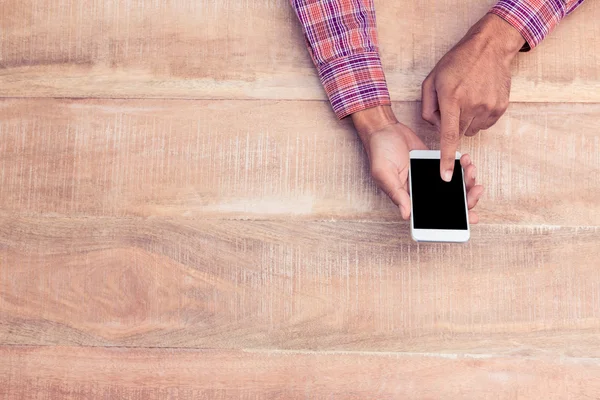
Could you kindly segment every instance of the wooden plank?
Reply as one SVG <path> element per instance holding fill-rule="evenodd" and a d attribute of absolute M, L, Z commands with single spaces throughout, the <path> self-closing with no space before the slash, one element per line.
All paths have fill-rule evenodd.
<path fill-rule="evenodd" d="M 367 398 L 390 399 L 406 398 L 415 399 L 449 398 L 454 399 L 565 399 L 598 398 L 600 394 L 600 362 L 595 359 L 476 357 L 372 353 L 253 352 L 235 351 L 84 348 L 72 347 L 5 347 L 0 347 L 0 395 L 6 400 L 36 398 L 68 400 L 98 398 L 141 399 L 273 399 L 319 399 L 324 398 L 362 399 Z"/>
<path fill-rule="evenodd" d="M 0 209 L 25 215 L 182 216 L 193 218 L 300 219 L 327 219 L 398 220 L 399 212 L 371 181 L 363 149 L 348 121 L 337 122 L 324 102 L 97 100 L 0 100 Z M 600 226 L 600 128 L 600 105 L 540 105 L 515 104 L 495 128 L 472 139 L 464 138 L 462 151 L 472 153 L 477 166 L 479 179 L 487 188 L 479 208 L 483 223 L 543 224 L 577 226 Z M 438 138 L 432 128 L 420 121 L 417 103 L 396 103 L 395 110 L 400 119 L 416 129 L 431 146 L 437 147 Z"/>
<path fill-rule="evenodd" d="M 346 222 L 201 221 L 158 218 L 22 218 L 7 216 L 0 218 L 0 344 L 59 344 L 63 345 L 354 350 L 428 352 L 456 352 L 587 357 L 600 357 L 600 247 L 600 229 L 484 226 L 475 229 L 469 245 L 417 244 L 410 240 L 407 224 Z"/>
<path fill-rule="evenodd" d="M 303 42 L 301 30 L 287 0 L 254 0 L 242 1 L 132 0 L 125 2 L 114 0 L 62 0 L 4 0 L 0 6 L 0 97 L 147 97 L 203 99 L 235 98 L 276 99 L 326 99 Z M 398 101 L 420 100 L 420 84 L 438 60 L 494 2 L 494 0 L 434 0 L 420 1 L 408 6 L 403 2 L 378 0 L 376 4 L 382 54 L 393 98 Z M 538 50 L 519 57 L 516 64 L 512 101 L 563 102 L 600 102 L 600 29 L 600 3 L 588 0 L 580 10 L 566 19 Z"/>

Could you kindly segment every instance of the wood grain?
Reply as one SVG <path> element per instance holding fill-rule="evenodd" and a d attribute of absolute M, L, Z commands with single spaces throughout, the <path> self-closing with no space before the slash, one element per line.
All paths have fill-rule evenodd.
<path fill-rule="evenodd" d="M 600 50 L 600 2 L 589 0 L 536 50 L 519 56 L 514 64 L 513 103 L 506 116 L 488 132 L 462 142 L 462 151 L 471 153 L 487 191 L 478 209 L 483 224 L 475 228 L 467 245 L 415 244 L 393 205 L 371 182 L 364 153 L 348 121 L 335 121 L 306 50 L 300 29 L 287 0 L 0 0 L 0 195 L 0 399 L 264 399 L 327 398 L 436 399 L 600 399 Z M 398 116 L 435 149 L 438 137 L 419 117 L 419 85 L 434 65 L 495 0 L 427 0 L 411 3 L 376 0 L 382 57 Z"/>
<path fill-rule="evenodd" d="M 151 399 L 167 398 L 184 400 L 199 399 L 329 399 L 333 398 L 354 399 L 374 398 L 383 399 L 492 399 L 497 400 L 522 398 L 567 399 L 598 398 L 600 394 L 600 362 L 596 359 L 526 359 L 498 357 L 438 356 L 431 355 L 288 352 L 265 352 L 135 349 L 7 347 L 0 347 L 0 396 L 6 400 L 17 400 L 42 397 L 49 400 L 64 400 L 88 398 Z"/>
<path fill-rule="evenodd" d="M 600 310 L 599 229 L 483 226 L 475 229 L 469 245 L 417 244 L 410 240 L 407 224 L 352 222 L 196 221 L 159 218 L 26 218 L 5 216 L 0 219 L 0 343 L 7 344 L 293 349 L 434 352 L 543 356 L 600 357 Z"/>
<path fill-rule="evenodd" d="M 299 24 L 287 0 L 207 1 L 173 0 L 130 0 L 126 2 L 114 0 L 4 0 L 0 5 L 0 97 L 71 97 L 227 99 L 326 99 L 306 50 Z M 426 0 L 407 7 L 403 2 L 378 0 L 376 4 L 382 56 L 393 97 L 397 101 L 420 100 L 420 84 L 435 64 L 493 4 L 495 0 Z M 600 23 L 600 3 L 588 0 L 577 12 L 567 18 L 535 52 L 519 56 L 514 68 L 513 101 L 562 102 L 600 102 Z"/>
<path fill-rule="evenodd" d="M 371 181 L 363 149 L 349 123 L 336 121 L 325 102 L 109 100 L 0 100 L 0 208 L 23 215 L 118 216 L 182 216 L 190 218 L 299 219 L 323 219 L 398 220 L 399 212 Z M 472 139 L 463 139 L 462 151 L 471 153 L 478 169 L 478 180 L 487 187 L 479 209 L 484 223 L 544 224 L 574 226 L 600 226 L 600 105 L 537 105 L 514 104 L 496 127 Z M 398 116 L 417 131 L 433 147 L 437 147 L 438 138 L 431 128 L 420 120 L 418 103 L 398 103 L 394 106 Z"/>

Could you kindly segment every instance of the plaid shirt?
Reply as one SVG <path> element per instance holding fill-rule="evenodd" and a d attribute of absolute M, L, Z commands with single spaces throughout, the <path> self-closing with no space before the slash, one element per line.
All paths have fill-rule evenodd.
<path fill-rule="evenodd" d="M 336 114 L 340 119 L 358 111 L 381 105 L 391 105 L 390 98 L 378 50 L 375 12 L 373 0 L 290 0 L 303 27 L 309 52 L 318 70 L 320 78 Z M 585 0 L 499 0 L 490 12 L 503 18 L 520 32 L 528 44 L 522 50 L 528 50 L 538 45 L 564 17 L 580 5 Z"/>

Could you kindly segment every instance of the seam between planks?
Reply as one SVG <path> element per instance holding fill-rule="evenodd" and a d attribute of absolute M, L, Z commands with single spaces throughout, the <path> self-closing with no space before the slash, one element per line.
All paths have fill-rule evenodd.
<path fill-rule="evenodd" d="M 197 217 L 150 216 L 145 217 L 133 216 L 120 216 L 102 215 L 98 216 L 90 215 L 44 215 L 12 213 L 10 214 L 0 215 L 0 218 L 10 220 L 22 219 L 59 220 L 117 220 L 132 221 L 136 220 L 143 221 L 149 220 L 172 221 L 172 222 L 183 221 L 199 222 L 204 221 L 212 221 L 255 222 L 268 222 L 281 223 L 285 222 L 304 223 L 360 223 L 376 225 L 408 225 L 409 221 L 392 221 L 364 219 L 352 219 L 324 218 L 308 219 L 289 217 L 282 215 L 282 218 L 255 218 L 233 217 L 229 218 L 215 217 L 206 217 L 208 218 Z M 599 231 L 600 226 L 594 225 L 564 225 L 542 224 L 521 224 L 499 223 L 477 223 L 474 227 L 540 229 L 551 230 L 557 230 L 566 228 Z"/>
<path fill-rule="evenodd" d="M 29 349 L 44 348 L 62 348 L 67 349 L 74 348 L 87 349 L 116 349 L 139 350 L 173 350 L 205 352 L 241 352 L 251 354 L 292 355 L 312 355 L 335 356 L 365 356 L 388 357 L 419 357 L 453 359 L 457 360 L 462 359 L 479 359 L 508 358 L 522 360 L 556 359 L 561 361 L 572 362 L 585 362 L 600 363 L 600 358 L 596 357 L 573 357 L 561 355 L 559 356 L 533 356 L 487 353 L 455 353 L 433 352 L 404 352 L 382 351 L 340 350 L 313 350 L 254 348 L 223 348 L 209 347 L 145 346 L 107 345 L 67 345 L 35 344 L 22 344 L 0 343 L 0 347 Z"/>

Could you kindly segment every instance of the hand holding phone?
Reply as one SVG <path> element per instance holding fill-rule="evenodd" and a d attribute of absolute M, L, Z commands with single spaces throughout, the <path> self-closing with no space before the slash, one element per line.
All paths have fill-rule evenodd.
<path fill-rule="evenodd" d="M 411 199 L 409 194 L 408 179 L 410 159 L 410 151 L 427 150 L 425 143 L 409 128 L 396 120 L 390 106 L 382 106 L 361 111 L 353 114 L 352 118 L 369 159 L 371 172 L 374 180 L 377 184 L 399 208 L 402 218 L 408 220 L 411 216 Z M 469 156 L 465 154 L 460 161 L 465 169 L 468 208 L 472 209 L 477 203 L 479 197 L 483 191 L 482 187 L 475 184 L 475 166 L 471 164 Z M 477 214 L 469 210 L 471 223 L 477 223 Z"/>
<path fill-rule="evenodd" d="M 410 152 L 409 179 L 411 198 L 411 232 L 413 239 L 419 242 L 466 242 L 470 239 L 469 216 L 469 209 L 474 206 L 483 191 L 482 187 L 474 187 L 474 167 L 470 165 L 470 159 L 464 155 L 461 166 L 461 155 L 456 152 L 454 173 L 450 182 L 443 181 L 440 176 L 440 151 L 416 150 Z M 465 176 L 463 166 L 470 170 L 469 182 L 465 182 Z"/>

